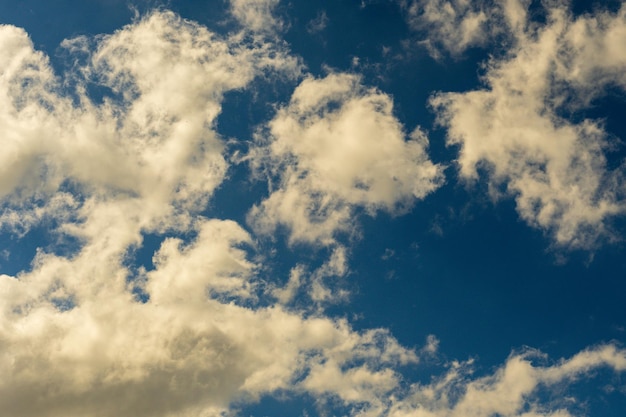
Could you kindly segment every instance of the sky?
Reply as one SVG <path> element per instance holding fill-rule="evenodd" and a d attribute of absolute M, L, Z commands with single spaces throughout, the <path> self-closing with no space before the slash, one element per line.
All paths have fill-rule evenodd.
<path fill-rule="evenodd" d="M 626 4 L 620 1 L 322 0 L 90 0 L 0 0 L 0 415 L 10 417 L 280 417 L 284 416 L 493 417 L 622 417 L 626 408 L 626 176 Z"/>

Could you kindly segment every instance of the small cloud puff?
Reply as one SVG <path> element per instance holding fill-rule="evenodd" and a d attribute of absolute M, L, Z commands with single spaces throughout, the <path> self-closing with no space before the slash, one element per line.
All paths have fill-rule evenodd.
<path fill-rule="evenodd" d="M 280 0 L 229 0 L 231 13 L 246 30 L 259 33 L 272 33 L 282 28 L 282 22 L 276 17 L 273 12 Z"/>

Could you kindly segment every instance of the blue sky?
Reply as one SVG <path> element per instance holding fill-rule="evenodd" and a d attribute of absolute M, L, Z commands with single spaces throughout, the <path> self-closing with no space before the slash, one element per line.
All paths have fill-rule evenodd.
<path fill-rule="evenodd" d="M 291 2 L 280 0 L 181 1 L 70 0 L 54 2 L 0 1 L 0 310 L 0 411 L 8 416 L 311 416 L 520 417 L 621 416 L 626 406 L 625 210 L 626 8 L 622 2 L 403 0 Z"/>

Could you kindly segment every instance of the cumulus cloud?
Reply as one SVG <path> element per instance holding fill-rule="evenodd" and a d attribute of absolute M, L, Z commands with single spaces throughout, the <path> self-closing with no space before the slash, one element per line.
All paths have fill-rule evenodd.
<path fill-rule="evenodd" d="M 352 218 L 356 208 L 362 208 L 371 215 L 381 210 L 391 213 L 398 213 L 412 206 L 414 202 L 436 189 L 442 182 L 441 167 L 432 163 L 426 154 L 427 138 L 418 128 L 407 137 L 400 122 L 394 117 L 392 100 L 387 94 L 362 86 L 358 75 L 342 73 L 329 75 L 322 79 L 306 78 L 295 90 L 288 105 L 280 109 L 265 131 L 258 135 L 259 146 L 253 156 L 253 162 L 266 168 L 278 183 L 267 199 L 253 208 L 249 214 L 249 221 L 258 233 L 270 234 L 280 226 L 288 227 L 290 242 L 302 242 L 326 245 L 334 244 L 337 233 L 353 231 Z"/>
<path fill-rule="evenodd" d="M 81 254 L 77 260 L 43 258 L 35 270 L 16 278 L 0 276 L 2 292 L 2 323 L 0 338 L 3 346 L 0 367 L 4 377 L 0 385 L 0 404 L 5 412 L 13 416 L 143 416 L 222 415 L 232 401 L 251 401 L 276 390 L 303 391 L 322 390 L 329 395 L 359 389 L 360 397 L 346 397 L 346 403 L 375 403 L 380 401 L 376 393 L 393 389 L 400 379 L 390 366 L 416 361 L 416 355 L 399 346 L 387 333 L 380 331 L 356 333 L 343 321 L 312 317 L 305 318 L 277 307 L 252 309 L 210 297 L 209 293 L 214 289 L 232 294 L 247 291 L 245 283 L 251 272 L 251 264 L 244 259 L 242 252 L 223 241 L 247 238 L 244 232 L 233 223 L 213 220 L 202 224 L 199 238 L 184 248 L 175 248 L 166 240 L 159 251 L 156 269 L 148 274 L 146 287 L 152 298 L 146 303 L 138 303 L 124 287 L 125 270 L 105 258 L 93 266 L 94 257 Z M 331 381 L 324 382 L 329 375 L 344 377 L 345 382 Z M 210 259 L 201 258 L 202 253 L 211 253 Z M 349 378 L 354 374 L 360 375 L 357 382 Z M 382 386 L 378 382 L 381 374 L 385 376 Z"/>
<path fill-rule="evenodd" d="M 557 244 L 570 247 L 589 247 L 601 235 L 606 234 L 606 220 L 624 211 L 623 191 L 618 187 L 622 177 L 622 168 L 613 171 L 607 168 L 606 153 L 612 145 L 601 121 L 586 119 L 576 122 L 569 120 L 566 115 L 583 110 L 595 99 L 603 95 L 609 86 L 623 88 L 626 65 L 626 8 L 613 13 L 603 12 L 574 18 L 564 6 L 547 6 L 547 21 L 544 25 L 518 24 L 510 29 L 516 45 L 503 58 L 490 61 L 484 78 L 485 88 L 463 93 L 441 93 L 433 96 L 430 102 L 438 113 L 440 123 L 448 129 L 448 144 L 460 145 L 459 165 L 461 177 L 470 180 L 478 178 L 480 167 L 485 169 L 495 197 L 503 187 L 506 194 L 514 196 L 520 216 L 531 225 L 552 232 Z"/>
<path fill-rule="evenodd" d="M 324 393 L 342 395 L 346 402 L 377 402 L 376 394 L 396 387 L 400 378 L 392 367 L 417 361 L 415 353 L 403 348 L 384 330 L 356 332 L 344 321 L 289 312 L 277 306 L 261 307 L 257 300 L 257 265 L 248 258 L 255 245 L 249 234 L 233 221 L 201 218 L 198 214 L 225 176 L 227 165 L 215 124 L 224 92 L 245 88 L 257 75 L 275 71 L 292 76 L 299 71 L 297 62 L 269 44 L 245 43 L 237 32 L 226 39 L 169 12 L 154 12 L 113 34 L 92 40 L 80 37 L 63 43 L 71 54 L 88 54 L 86 61 L 64 75 L 75 91 L 64 92 L 64 80 L 53 74 L 46 56 L 35 50 L 23 29 L 7 26 L 0 27 L 0 50 L 5 58 L 0 65 L 1 129 L 8 134 L 2 157 L 1 193 L 4 225 L 20 233 L 50 218 L 57 224 L 56 232 L 79 239 L 75 252 L 65 255 L 39 250 L 30 267 L 15 276 L 0 275 L 0 408 L 10 416 L 148 416 L 223 415 L 234 400 L 251 401 L 276 390 L 310 391 L 323 389 L 324 375 L 346 375 L 345 381 L 325 388 Z M 164 239 L 155 254 L 151 270 L 133 265 L 132 250 L 142 245 L 142 234 L 149 231 L 172 236 Z M 89 82 L 108 92 L 98 102 L 87 94 Z M 348 383 L 360 388 L 358 397 L 345 396 Z M 341 268 L 341 258 L 325 268 Z"/>
<path fill-rule="evenodd" d="M 167 12 L 153 14 L 101 40 L 83 67 L 74 70 L 72 76 L 80 78 L 74 98 L 60 93 L 62 82 L 53 75 L 46 57 L 33 49 L 29 39 L 22 30 L 8 26 L 2 27 L 0 47 L 7 58 L 2 63 L 0 85 L 2 96 L 2 130 L 8 132 L 4 152 L 0 155 L 2 168 L 0 195 L 6 197 L 5 204 L 25 209 L 57 193 L 75 189 L 74 197 L 84 201 L 82 217 L 94 218 L 84 210 L 97 209 L 99 203 L 133 205 L 138 227 L 157 228 L 168 224 L 189 222 L 184 213 L 201 208 L 213 191 L 223 180 L 227 165 L 222 155 L 223 145 L 213 128 L 224 92 L 243 88 L 258 74 L 269 70 L 298 71 L 296 61 L 264 45 L 252 47 L 241 43 L 238 36 L 222 40 L 207 29 Z M 95 103 L 84 93 L 89 82 L 112 90 L 112 96 L 106 96 L 101 104 Z M 85 50 L 87 40 L 80 38 L 64 43 L 71 52 Z"/>

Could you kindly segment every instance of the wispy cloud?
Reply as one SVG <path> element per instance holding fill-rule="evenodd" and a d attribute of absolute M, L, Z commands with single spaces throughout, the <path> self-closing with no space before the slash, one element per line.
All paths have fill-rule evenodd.
<path fill-rule="evenodd" d="M 439 417 L 447 416 L 452 417 L 470 416 L 485 417 L 496 415 L 511 417 L 570 417 L 578 414 L 569 411 L 580 405 L 572 398 L 545 394 L 554 389 L 558 390 L 582 378 L 592 377 L 594 373 L 603 368 L 618 372 L 626 371 L 626 353 L 609 344 L 581 352 L 566 360 L 550 365 L 537 365 L 548 360 L 541 352 L 531 350 L 511 355 L 503 366 L 499 368 L 492 374 L 481 377 L 472 377 L 473 361 L 451 363 L 449 371 L 429 384 L 412 386 L 408 396 L 392 405 L 388 415 L 393 417 L 410 416 Z"/>
<path fill-rule="evenodd" d="M 327 27 L 329 19 L 325 11 L 323 10 L 318 12 L 317 16 L 313 19 L 307 23 L 307 30 L 310 34 L 314 34 L 323 31 Z"/>

